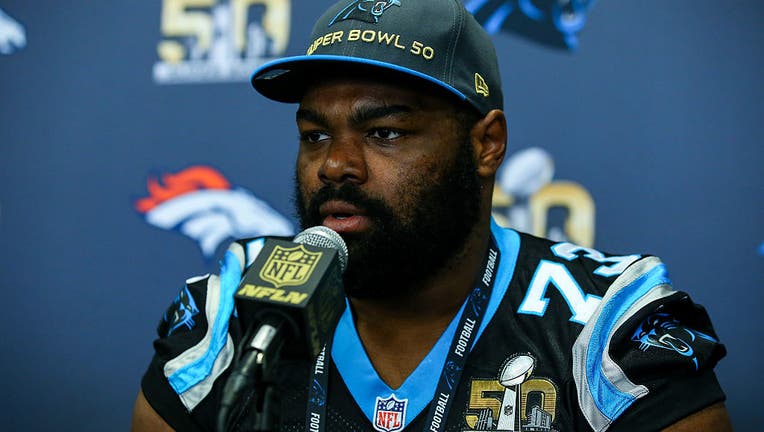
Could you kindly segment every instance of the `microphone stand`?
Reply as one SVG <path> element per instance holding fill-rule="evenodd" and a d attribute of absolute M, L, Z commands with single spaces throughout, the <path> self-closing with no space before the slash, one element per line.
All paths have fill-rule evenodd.
<path fill-rule="evenodd" d="M 225 384 L 218 413 L 216 428 L 218 432 L 226 432 L 233 431 L 233 427 L 241 421 L 244 414 L 248 416 L 242 420 L 252 419 L 252 424 L 245 425 L 244 431 L 275 431 L 278 424 L 278 418 L 273 376 L 279 361 L 285 341 L 287 322 L 291 321 L 288 317 L 276 313 L 267 315 L 259 325 L 250 329 L 243 340 L 249 342 L 241 345 L 232 371 Z M 246 391 L 250 391 L 251 397 L 241 398 Z"/>

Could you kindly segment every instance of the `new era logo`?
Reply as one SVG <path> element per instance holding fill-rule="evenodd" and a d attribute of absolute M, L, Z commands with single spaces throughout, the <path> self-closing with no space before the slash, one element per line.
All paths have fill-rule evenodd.
<path fill-rule="evenodd" d="M 475 89 L 476 93 L 488 97 L 489 95 L 489 89 L 488 85 L 483 77 L 479 73 L 475 73 Z"/>

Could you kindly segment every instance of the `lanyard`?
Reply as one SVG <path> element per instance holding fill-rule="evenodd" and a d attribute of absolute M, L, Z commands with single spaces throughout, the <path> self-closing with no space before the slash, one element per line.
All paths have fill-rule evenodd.
<path fill-rule="evenodd" d="M 450 346 L 426 420 L 424 430 L 438 432 L 444 430 L 455 392 L 459 382 L 469 353 L 477 337 L 492 290 L 500 252 L 492 236 L 489 247 L 475 287 L 468 297 Z M 313 365 L 306 417 L 306 432 L 324 432 L 326 425 L 326 411 L 329 362 L 331 358 L 331 347 L 332 337 L 329 337 Z"/>
<path fill-rule="evenodd" d="M 329 366 L 328 362 L 331 355 L 331 342 L 333 338 L 333 332 L 330 332 L 328 337 L 313 366 L 311 373 L 311 379 L 310 388 L 308 394 L 308 408 L 306 414 L 306 430 L 312 432 L 324 432 L 326 421 L 326 411 L 327 389 L 329 380 L 328 373 Z"/>

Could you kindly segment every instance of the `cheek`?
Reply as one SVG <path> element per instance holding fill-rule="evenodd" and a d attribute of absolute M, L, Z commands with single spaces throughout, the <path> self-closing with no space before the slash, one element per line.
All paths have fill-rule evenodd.
<path fill-rule="evenodd" d="M 374 193 L 380 197 L 402 214 L 409 214 L 418 203 L 419 195 L 427 183 L 436 179 L 439 174 L 438 165 L 430 158 L 422 156 L 404 162 L 387 160 L 370 167 L 370 177 L 375 179 Z"/>
<path fill-rule="evenodd" d="M 310 158 L 299 152 L 296 162 L 295 169 L 295 173 L 298 180 L 302 185 L 306 186 L 318 181 L 318 174 L 319 164 L 315 158 Z"/>
<path fill-rule="evenodd" d="M 310 163 L 305 160 L 304 158 L 298 157 L 295 166 L 295 171 L 296 191 L 300 196 L 304 205 L 309 204 L 309 199 L 315 192 L 318 188 L 318 178 L 315 170 Z"/>

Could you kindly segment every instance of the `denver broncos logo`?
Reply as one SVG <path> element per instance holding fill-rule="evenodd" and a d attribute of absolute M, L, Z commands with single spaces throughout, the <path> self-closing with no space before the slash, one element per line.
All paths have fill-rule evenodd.
<path fill-rule="evenodd" d="M 370 0 L 354 0 L 349 5 L 344 8 L 333 18 L 329 24 L 330 26 L 337 22 L 350 19 L 354 20 L 358 20 L 371 23 L 377 23 L 381 15 L 391 6 L 401 6 L 400 0 L 388 0 L 384 1 Z"/>
<path fill-rule="evenodd" d="M 26 33 L 24 27 L 15 20 L 0 9 L 0 54 L 9 55 L 23 48 L 26 44 Z"/>
<path fill-rule="evenodd" d="M 291 235 L 294 231 L 290 222 L 283 216 L 248 190 L 238 187 L 234 188 L 220 172 L 208 166 L 192 166 L 177 173 L 161 175 L 161 182 L 156 177 L 149 177 L 147 184 L 149 196 L 136 201 L 134 205 L 136 210 L 143 215 L 148 223 L 166 230 L 176 230 L 198 242 L 199 247 L 206 258 L 212 257 L 219 246 L 228 239 L 268 235 Z"/>

